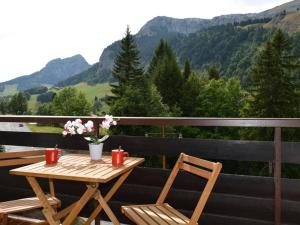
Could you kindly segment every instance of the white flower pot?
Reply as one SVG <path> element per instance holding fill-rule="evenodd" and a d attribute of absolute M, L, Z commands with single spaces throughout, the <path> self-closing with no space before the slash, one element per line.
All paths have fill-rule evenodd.
<path fill-rule="evenodd" d="M 90 155 L 91 160 L 100 160 L 102 157 L 103 143 L 97 144 L 90 143 L 89 145 L 89 149 Z"/>

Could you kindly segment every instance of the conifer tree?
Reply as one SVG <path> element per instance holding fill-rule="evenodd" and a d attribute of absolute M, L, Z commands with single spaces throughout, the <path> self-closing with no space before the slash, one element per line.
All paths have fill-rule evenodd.
<path fill-rule="evenodd" d="M 274 35 L 271 41 L 267 41 L 265 45 L 257 57 L 252 71 L 251 82 L 251 91 L 252 97 L 249 102 L 248 109 L 246 112 L 247 116 L 260 117 L 271 117 L 275 118 L 284 117 L 294 117 L 297 110 L 299 97 L 296 92 L 295 81 L 293 71 L 297 66 L 295 57 L 291 56 L 288 37 L 279 29 Z"/>
<path fill-rule="evenodd" d="M 183 75 L 184 80 L 187 81 L 191 73 L 191 69 L 189 60 L 187 58 L 185 61 Z"/>
<path fill-rule="evenodd" d="M 152 58 L 148 68 L 147 73 L 148 76 L 153 75 L 154 72 L 157 68 L 159 63 L 163 58 L 166 54 L 166 42 L 162 39 L 161 39 L 158 45 L 155 50 L 153 58 Z"/>
<path fill-rule="evenodd" d="M 151 61 L 148 71 L 148 75 L 152 81 L 153 79 L 155 86 L 156 84 L 157 89 L 162 97 L 163 102 L 171 108 L 175 108 L 178 104 L 181 93 L 182 86 L 183 80 L 181 72 L 178 64 L 177 59 L 175 54 L 167 42 L 163 40 L 161 40 L 158 46 L 155 51 L 155 54 Z"/>
<path fill-rule="evenodd" d="M 115 61 L 115 64 L 113 70 L 113 75 L 119 83 L 114 85 L 112 91 L 114 95 L 108 98 L 108 104 L 110 107 L 110 111 L 113 115 L 122 116 L 163 116 L 168 114 L 168 107 L 162 103 L 161 97 L 155 86 L 151 83 L 144 73 L 139 60 L 139 53 L 129 29 L 127 28 L 126 34 L 121 43 L 121 49 Z M 128 133 L 135 133 L 132 128 Z"/>
<path fill-rule="evenodd" d="M 182 92 L 180 100 L 180 107 L 182 112 L 182 116 L 194 116 L 195 114 L 195 107 L 197 102 L 197 98 L 200 93 L 201 89 L 201 83 L 199 78 L 194 72 L 189 75 L 187 80 L 183 83 L 182 90 Z"/>
<path fill-rule="evenodd" d="M 129 28 L 128 26 L 126 30 L 125 37 L 121 41 L 121 49 L 115 60 L 115 61 L 112 73 L 113 77 L 119 82 L 116 84 L 111 84 L 113 96 L 108 96 L 106 100 L 109 106 L 113 105 L 115 100 L 122 97 L 124 90 L 125 86 L 129 83 L 133 83 L 138 84 L 141 82 L 144 73 L 142 67 L 140 66 L 139 53 L 138 49 L 134 42 L 133 37 L 130 32 Z"/>

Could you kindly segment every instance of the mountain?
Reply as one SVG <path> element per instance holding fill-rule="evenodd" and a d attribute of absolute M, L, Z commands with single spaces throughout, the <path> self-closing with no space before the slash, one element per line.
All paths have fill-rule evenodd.
<path fill-rule="evenodd" d="M 75 55 L 68 58 L 61 59 L 61 58 L 54 59 L 48 62 L 44 68 L 39 71 L 29 75 L 24 75 L 6 82 L 0 83 L 0 89 L 4 90 L 6 85 L 16 85 L 18 90 L 24 90 L 43 85 L 53 85 L 74 75 L 86 70 L 90 68 L 90 66 L 84 58 L 80 55 Z"/>
<path fill-rule="evenodd" d="M 300 31 L 300 11 L 294 11 L 296 12 L 292 12 L 285 14 L 280 15 L 276 17 L 275 17 L 270 21 L 263 26 L 265 28 L 279 28 L 285 31 L 285 32 L 292 33 Z"/>
<path fill-rule="evenodd" d="M 188 57 L 192 62 L 192 66 L 197 69 L 203 69 L 209 64 L 214 63 L 219 64 L 223 76 L 236 76 L 244 80 L 249 72 L 249 65 L 261 44 L 275 28 L 281 28 L 288 32 L 296 32 L 300 30 L 300 10 L 300 0 L 295 0 L 259 13 L 239 14 L 222 15 L 209 19 L 192 18 L 182 19 L 178 19 L 162 16 L 156 17 L 146 23 L 134 37 L 136 43 L 140 51 L 140 56 L 143 66 L 147 66 L 153 55 L 154 50 L 161 38 L 166 39 L 174 49 L 178 56 L 180 64 Z M 100 57 L 98 64 L 93 65 L 93 69 L 89 70 L 70 78 L 63 82 L 59 83 L 59 86 L 65 86 L 82 82 L 108 82 L 113 81 L 111 71 L 120 46 L 120 41 L 116 41 L 104 49 Z"/>
<path fill-rule="evenodd" d="M 100 63 L 95 63 L 88 69 L 82 72 L 68 78 L 62 81 L 59 82 L 54 86 L 61 87 L 73 85 L 80 83 L 84 80 L 86 83 L 90 84 L 99 83 L 103 83 L 99 80 L 96 79 L 100 77 L 95 77 L 99 64 Z"/>
<path fill-rule="evenodd" d="M 272 17 L 278 15 L 279 15 L 283 12 L 288 13 L 295 12 L 300 10 L 300 0 L 294 0 L 275 7 L 271 9 L 264 11 L 258 14 L 259 17 Z"/>
<path fill-rule="evenodd" d="M 176 19 L 168 17 L 156 17 L 145 24 L 140 30 L 134 37 L 136 43 L 140 51 L 141 62 L 145 67 L 149 62 L 153 55 L 154 50 L 158 43 L 160 39 L 167 39 L 171 46 L 175 46 L 189 35 L 193 33 L 198 32 L 204 29 L 215 26 L 220 25 L 231 23 L 235 23 L 251 19 L 254 14 L 237 14 L 235 15 L 231 15 L 215 17 L 211 20 L 205 19 Z M 119 50 L 120 41 L 116 41 L 105 49 L 100 57 L 98 70 L 96 75 L 103 78 L 98 80 L 108 81 L 112 81 L 111 70 L 116 56 Z"/>

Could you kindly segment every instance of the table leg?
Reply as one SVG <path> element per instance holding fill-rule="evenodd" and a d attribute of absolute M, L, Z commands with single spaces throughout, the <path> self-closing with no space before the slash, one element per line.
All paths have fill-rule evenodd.
<path fill-rule="evenodd" d="M 104 199 L 107 203 L 115 193 L 123 183 L 129 175 L 133 170 L 132 168 L 131 170 L 130 170 L 122 175 L 116 182 L 104 198 Z M 90 225 L 93 220 L 95 220 L 95 219 L 99 213 L 100 213 L 102 209 L 102 205 L 100 204 L 99 204 L 88 219 L 84 224 L 85 225 Z"/>
<path fill-rule="evenodd" d="M 74 208 L 77 202 L 75 202 L 73 203 L 67 207 L 58 212 L 54 217 L 55 221 L 56 220 L 60 219 L 68 215 L 70 211 Z"/>
<path fill-rule="evenodd" d="M 103 197 L 100 192 L 101 191 L 98 191 L 99 195 L 98 193 L 97 199 L 105 212 L 111 221 L 114 225 L 120 225 L 120 223 L 112 211 Z"/>
<path fill-rule="evenodd" d="M 26 177 L 28 181 L 36 195 L 39 199 L 43 207 L 43 213 L 50 225 L 60 225 L 60 221 L 59 220 L 57 221 L 53 218 L 56 213 L 48 201 L 48 200 L 45 194 L 41 188 L 37 181 L 34 177 Z"/>
<path fill-rule="evenodd" d="M 52 197 L 55 197 L 55 192 L 53 179 L 49 179 L 49 185 L 50 193 Z"/>
<path fill-rule="evenodd" d="M 81 200 L 77 201 L 75 205 L 72 209 L 69 214 L 66 218 L 62 224 L 63 225 L 70 225 L 78 215 L 79 213 L 86 204 L 95 194 L 98 190 L 98 188 L 99 184 L 96 184 L 92 185 L 87 185 L 88 188 L 87 189 L 83 195 L 80 199 Z"/>

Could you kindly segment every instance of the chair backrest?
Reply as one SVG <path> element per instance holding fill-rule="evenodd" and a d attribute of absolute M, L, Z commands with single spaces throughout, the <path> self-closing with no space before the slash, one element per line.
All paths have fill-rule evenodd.
<path fill-rule="evenodd" d="M 28 151 L 10 152 L 1 152 L 0 155 L 0 167 L 10 166 L 17 165 L 21 165 L 30 164 L 42 161 L 45 159 L 45 150 L 30 150 L 32 151 Z"/>
<path fill-rule="evenodd" d="M 13 166 L 18 165 L 22 165 L 31 164 L 43 161 L 45 160 L 45 156 L 46 150 L 32 150 L 30 151 L 8 152 L 1 152 L 0 155 L 0 167 Z M 54 186 L 53 180 L 49 178 L 49 188 L 51 196 L 55 197 Z"/>
<path fill-rule="evenodd" d="M 213 188 L 218 176 L 220 173 L 222 166 L 222 164 L 218 162 L 216 163 L 205 160 L 187 155 L 183 153 L 181 153 L 167 181 L 157 201 L 157 204 L 163 204 L 172 185 L 180 169 L 190 173 L 197 175 L 208 180 L 201 195 L 190 221 L 190 224 L 197 224 L 197 220 L 198 221 L 210 194 Z"/>

